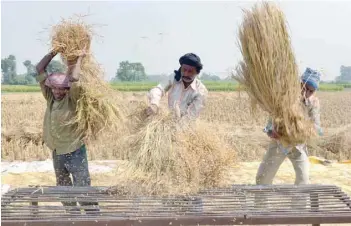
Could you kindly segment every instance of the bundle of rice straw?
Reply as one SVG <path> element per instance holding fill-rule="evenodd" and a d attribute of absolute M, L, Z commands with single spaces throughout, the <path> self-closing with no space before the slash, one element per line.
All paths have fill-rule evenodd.
<path fill-rule="evenodd" d="M 240 48 L 243 56 L 243 60 L 239 65 L 237 69 L 237 74 L 233 76 L 243 87 L 251 99 L 253 106 L 259 106 L 271 115 L 276 130 L 281 136 L 280 140 L 283 145 L 291 145 L 304 143 L 316 136 L 313 125 L 309 120 L 300 100 L 301 90 L 298 74 L 298 70 L 291 45 L 284 15 L 282 11 L 272 3 L 265 2 L 260 5 L 258 3 L 253 7 L 252 11 L 244 11 L 244 20 L 239 31 Z"/>
<path fill-rule="evenodd" d="M 90 49 L 92 38 L 94 34 L 91 25 L 85 24 L 79 16 L 75 19 L 71 18 L 67 20 L 63 19 L 60 23 L 52 28 L 51 39 L 52 50 L 60 53 L 64 62 L 77 62 L 78 57 L 84 50 L 88 54 L 83 58 L 81 66 L 81 73 L 77 84 L 80 89 L 80 97 L 77 103 L 76 116 L 71 123 L 77 125 L 77 133 L 81 134 L 87 139 L 96 137 L 103 129 L 117 129 L 124 119 L 124 113 L 121 98 L 112 89 L 103 79 L 103 71 L 92 55 Z M 114 99 L 114 105 L 111 100 L 112 96 Z"/>
<path fill-rule="evenodd" d="M 118 181 L 120 192 L 126 189 L 129 194 L 164 195 L 187 194 L 195 192 L 202 188 L 213 187 L 220 185 L 223 181 L 227 167 L 234 161 L 235 155 L 234 150 L 229 150 L 219 137 L 206 125 L 200 122 L 190 122 L 186 120 L 175 117 L 173 113 L 169 112 L 162 112 L 149 118 L 145 118 L 144 111 L 135 114 L 142 117 L 136 127 L 135 133 L 130 136 L 129 163 L 128 169 L 121 175 L 118 176 Z"/>

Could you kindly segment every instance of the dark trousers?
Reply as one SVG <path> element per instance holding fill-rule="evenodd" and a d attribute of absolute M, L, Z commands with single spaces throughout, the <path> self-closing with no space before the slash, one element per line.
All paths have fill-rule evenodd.
<path fill-rule="evenodd" d="M 91 186 L 91 181 L 88 166 L 87 154 L 85 144 L 75 151 L 71 153 L 59 155 L 56 154 L 56 151 L 53 151 L 53 162 L 56 178 L 56 186 Z M 79 202 L 80 206 L 98 206 L 98 202 Z M 75 206 L 78 204 L 75 202 L 61 202 L 65 206 Z M 73 185 L 71 179 L 70 175 L 72 175 L 73 181 Z M 91 209 L 95 211 L 97 209 Z M 88 209 L 85 210 L 88 211 Z"/>

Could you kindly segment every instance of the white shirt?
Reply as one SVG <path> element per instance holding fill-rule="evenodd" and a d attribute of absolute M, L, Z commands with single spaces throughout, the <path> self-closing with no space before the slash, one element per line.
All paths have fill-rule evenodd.
<path fill-rule="evenodd" d="M 168 106 L 170 110 L 174 110 L 177 104 L 180 110 L 181 116 L 187 115 L 191 117 L 198 117 L 205 104 L 208 95 L 208 91 L 203 83 L 197 78 L 186 88 L 181 78 L 179 82 L 174 79 L 175 74 L 173 72 L 170 76 L 155 87 L 149 91 L 148 96 L 150 104 L 154 104 L 159 106 L 161 98 L 168 92 Z"/>

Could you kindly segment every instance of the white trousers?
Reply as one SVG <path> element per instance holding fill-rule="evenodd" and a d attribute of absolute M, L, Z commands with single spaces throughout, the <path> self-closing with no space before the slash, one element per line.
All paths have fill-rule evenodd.
<path fill-rule="evenodd" d="M 306 145 L 301 145 L 294 147 L 286 154 L 282 148 L 276 141 L 272 141 L 270 144 L 268 149 L 264 156 L 262 161 L 258 169 L 256 176 L 256 184 L 261 185 L 268 185 L 272 184 L 274 178 L 278 170 L 285 159 L 289 158 L 294 168 L 295 174 L 295 185 L 309 184 L 309 160 L 306 152 L 307 150 Z"/>
<path fill-rule="evenodd" d="M 286 158 L 289 158 L 294 168 L 295 174 L 295 185 L 303 185 L 309 183 L 309 160 L 307 154 L 307 149 L 306 145 L 299 145 L 290 149 L 288 153 L 276 141 L 272 141 L 270 144 L 268 149 L 263 158 L 256 175 L 256 185 L 271 185 L 276 174 L 281 165 Z M 297 210 L 306 208 L 308 198 L 308 194 L 291 194 L 289 199 L 291 200 L 291 208 Z M 255 194 L 255 202 L 258 208 L 265 208 L 270 209 L 269 200 L 263 196 L 264 197 L 256 196 Z"/>

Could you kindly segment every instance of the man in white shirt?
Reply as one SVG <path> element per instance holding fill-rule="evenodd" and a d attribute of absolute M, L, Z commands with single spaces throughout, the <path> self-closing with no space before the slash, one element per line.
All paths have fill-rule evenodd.
<path fill-rule="evenodd" d="M 161 98 L 168 92 L 168 106 L 170 110 L 174 110 L 179 109 L 179 117 L 187 116 L 191 118 L 197 118 L 204 106 L 207 98 L 208 92 L 205 86 L 197 77 L 202 69 L 203 66 L 199 57 L 193 53 L 189 53 L 179 58 L 180 68 L 176 71 L 169 77 L 150 90 L 148 94 L 149 104 L 147 111 L 147 115 L 157 114 Z"/>

